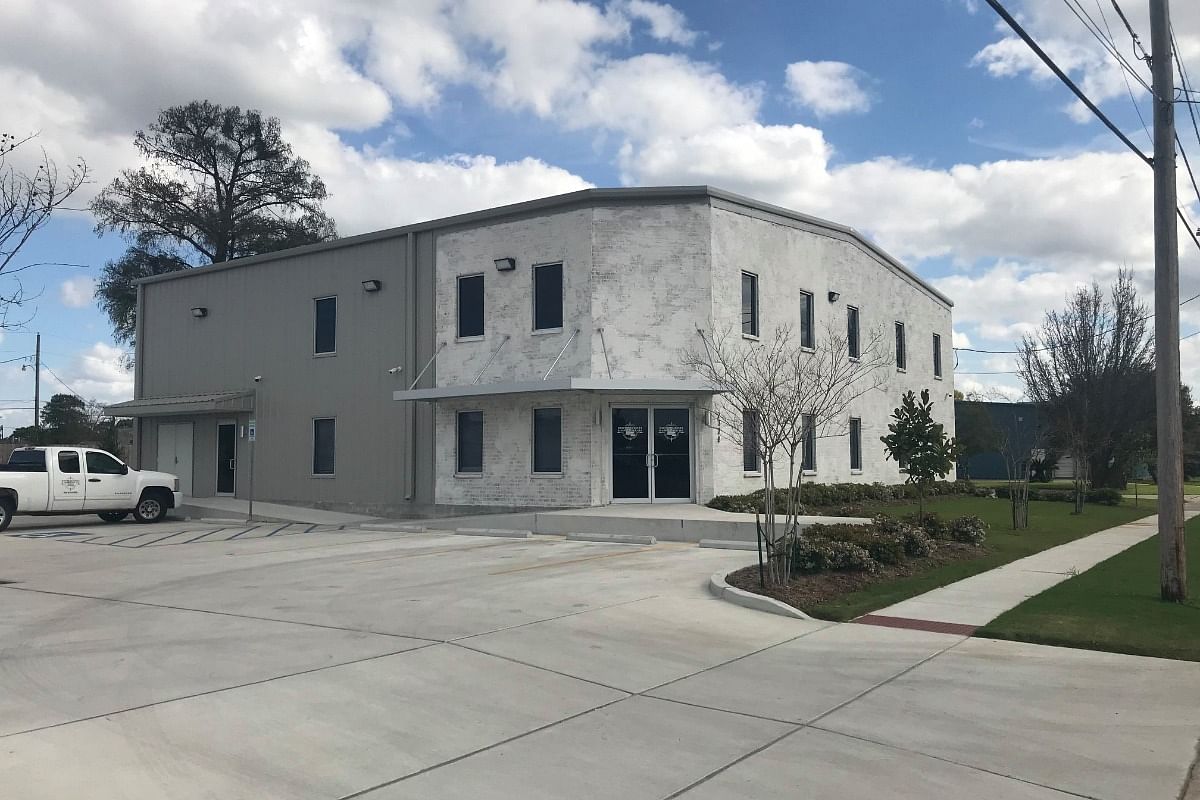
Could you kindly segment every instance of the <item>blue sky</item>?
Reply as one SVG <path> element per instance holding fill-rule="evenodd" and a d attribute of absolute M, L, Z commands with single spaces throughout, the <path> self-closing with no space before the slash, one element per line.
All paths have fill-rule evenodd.
<path fill-rule="evenodd" d="M 0 128 L 40 132 L 39 143 L 61 162 L 82 155 L 94 171 L 85 196 L 137 161 L 129 140 L 161 107 L 200 98 L 252 106 L 283 118 L 287 137 L 330 186 L 329 208 L 345 235 L 595 185 L 709 183 L 859 227 L 956 300 L 956 344 L 1007 350 L 1073 287 L 1130 266 L 1150 300 L 1150 174 L 1097 123 L 1073 107 L 1072 99 L 977 0 L 806 2 L 515 0 L 419 0 L 390 4 L 133 0 L 16 0 L 0 39 L 0 81 L 12 102 Z M 125 247 L 117 236 L 95 237 L 87 212 L 63 213 L 30 244 L 22 260 L 83 264 L 25 272 L 27 288 L 41 290 L 26 328 L 3 332 L 0 362 L 32 353 L 34 331 L 42 331 L 45 363 L 43 397 L 65 385 L 87 398 L 114 402 L 133 391 L 104 316 L 87 297 L 101 267 Z M 1118 69 L 1062 2 L 1011 0 L 1009 7 L 1134 140 L 1149 147 Z M 960 353 L 959 389 L 1020 395 L 1014 376 L 969 374 L 1012 370 L 1009 356 Z M 31 375 L 16 362 L 0 365 L 0 425 L 28 424 Z M 1185 60 L 1200 77 L 1200 4 L 1175 3 L 1175 26 Z M 1184 344 L 1185 375 L 1200 384 L 1200 337 Z M 1184 256 L 1184 291 L 1200 291 L 1196 252 Z M 1125 11 L 1148 42 L 1144 2 L 1128 0 Z M 1185 308 L 1184 333 L 1200 328 L 1200 309 Z M 1148 120 L 1150 109 L 1144 92 L 1134 96 Z"/>

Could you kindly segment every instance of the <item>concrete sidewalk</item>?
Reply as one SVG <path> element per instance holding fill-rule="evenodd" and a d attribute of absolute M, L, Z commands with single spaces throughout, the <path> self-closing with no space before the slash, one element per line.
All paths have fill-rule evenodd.
<path fill-rule="evenodd" d="M 371 516 L 321 510 L 292 505 L 256 501 L 254 505 L 255 518 L 325 525 L 351 525 L 364 522 L 377 521 L 381 518 Z M 249 505 L 247 500 L 230 497 L 211 497 L 197 498 L 185 496 L 183 500 L 183 506 L 199 511 L 193 516 L 224 517 L 235 519 L 244 519 L 248 516 Z"/>
<path fill-rule="evenodd" d="M 874 624 L 961 633 L 966 635 L 1028 599 L 1155 535 L 1157 531 L 1157 516 L 1154 515 L 1098 532 L 909 599 L 864 616 L 859 621 Z M 1189 519 L 1200 514 L 1200 503 L 1191 502 L 1185 505 L 1185 516 Z"/>

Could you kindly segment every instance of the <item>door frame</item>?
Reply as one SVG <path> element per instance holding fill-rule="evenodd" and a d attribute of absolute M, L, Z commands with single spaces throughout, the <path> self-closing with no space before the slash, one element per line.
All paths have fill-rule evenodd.
<path fill-rule="evenodd" d="M 693 402 L 625 402 L 613 401 L 608 404 L 605 422 L 606 469 L 608 477 L 608 500 L 610 504 L 652 504 L 656 505 L 679 504 L 690 504 L 695 502 L 697 465 L 696 454 L 695 408 Z M 686 410 L 688 417 L 688 461 L 690 496 L 686 498 L 656 498 L 655 467 L 646 466 L 649 476 L 649 489 L 647 498 L 613 498 L 614 474 L 612 434 L 612 413 L 615 408 L 645 408 L 648 413 L 647 446 L 648 456 L 654 456 L 654 421 L 656 409 Z"/>
<path fill-rule="evenodd" d="M 214 445 L 215 454 L 214 465 L 214 496 L 221 497 L 236 497 L 238 464 L 238 442 L 239 424 L 236 419 L 218 419 L 216 425 L 216 433 Z M 233 492 L 223 492 L 219 490 L 220 484 L 221 458 L 220 453 L 220 428 L 226 425 L 232 426 L 234 431 L 234 459 L 235 463 L 233 481 Z"/>

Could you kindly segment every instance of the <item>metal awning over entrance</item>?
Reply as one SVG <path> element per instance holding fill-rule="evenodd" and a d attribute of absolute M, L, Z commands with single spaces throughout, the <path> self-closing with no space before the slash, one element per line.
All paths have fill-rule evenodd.
<path fill-rule="evenodd" d="M 705 381 L 666 379 L 622 379 L 560 378 L 560 379 L 463 385 L 394 391 L 393 399 L 399 401 L 434 401 L 446 399 L 518 394 L 577 391 L 634 394 L 642 393 L 665 394 L 714 394 L 724 391 Z"/>
<path fill-rule="evenodd" d="M 254 393 L 243 391 L 143 398 L 106 406 L 103 411 L 107 415 L 117 417 L 147 417 L 158 416 L 222 414 L 254 411 Z"/>

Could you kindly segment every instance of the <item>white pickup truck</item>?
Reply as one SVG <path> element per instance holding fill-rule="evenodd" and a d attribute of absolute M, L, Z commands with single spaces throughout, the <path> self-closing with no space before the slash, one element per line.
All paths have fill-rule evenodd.
<path fill-rule="evenodd" d="M 120 522 L 132 513 L 136 522 L 151 523 L 160 521 L 170 509 L 180 505 L 179 479 L 175 475 L 159 472 L 133 470 L 114 456 L 104 451 L 78 446 L 59 447 L 27 447 L 13 450 L 7 464 L 0 466 L 0 532 L 7 528 L 15 514 L 54 515 L 97 513 L 105 522 Z"/>

